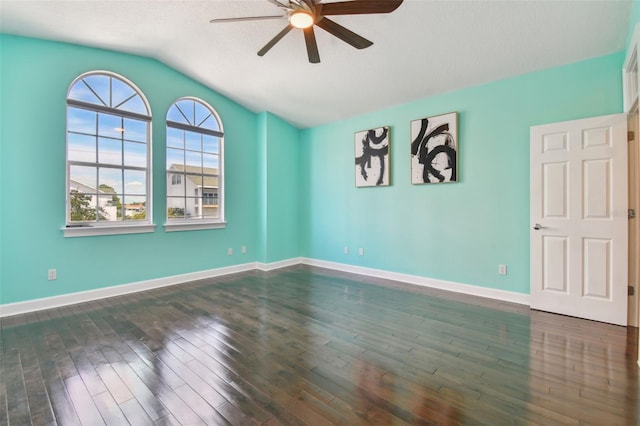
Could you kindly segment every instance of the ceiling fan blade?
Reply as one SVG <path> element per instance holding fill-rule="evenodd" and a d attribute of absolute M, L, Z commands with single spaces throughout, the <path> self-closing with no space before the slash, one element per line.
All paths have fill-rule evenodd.
<path fill-rule="evenodd" d="M 315 4 L 313 0 L 300 0 L 299 3 L 302 7 L 308 9 L 306 10 L 315 11 Z"/>
<path fill-rule="evenodd" d="M 309 62 L 312 63 L 319 63 L 320 61 L 319 53 L 314 31 L 312 26 L 304 29 L 304 34 L 306 46 L 308 54 Z"/>
<path fill-rule="evenodd" d="M 284 15 L 272 16 L 262 16 L 248 17 L 226 18 L 218 18 L 210 20 L 210 23 L 219 23 L 234 22 L 249 21 L 264 20 L 281 19 L 287 17 Z"/>
<path fill-rule="evenodd" d="M 277 0 L 266 0 L 273 4 L 281 8 L 289 9 L 287 8 L 290 8 L 286 5 Z"/>
<path fill-rule="evenodd" d="M 359 14 L 366 14 L 389 13 L 397 9 L 403 2 L 403 0 L 360 0 L 356 1 L 350 1 L 330 3 L 321 3 L 316 5 L 319 14 L 324 15 L 336 15 Z"/>
<path fill-rule="evenodd" d="M 289 24 L 279 33 L 271 40 L 261 49 L 257 52 L 258 56 L 263 56 L 279 41 L 289 32 L 293 29 L 293 26 Z"/>
<path fill-rule="evenodd" d="M 354 47 L 358 49 L 364 49 L 374 44 L 370 41 L 353 32 L 328 18 L 325 17 L 316 23 L 316 25 L 338 38 Z"/>

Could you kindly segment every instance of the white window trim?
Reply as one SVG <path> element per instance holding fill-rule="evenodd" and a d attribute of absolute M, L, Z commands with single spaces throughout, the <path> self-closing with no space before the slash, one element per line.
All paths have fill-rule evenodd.
<path fill-rule="evenodd" d="M 155 232 L 156 225 L 147 223 L 143 224 L 126 224 L 114 226 L 95 226 L 82 224 L 75 226 L 67 226 L 62 229 L 65 238 L 72 237 L 81 237 L 94 236 L 111 235 L 130 234 L 147 233 L 151 233 Z"/>
<path fill-rule="evenodd" d="M 177 220 L 170 220 L 166 219 L 166 223 L 164 224 L 165 232 L 173 232 L 199 230 L 214 229 L 222 229 L 226 228 L 225 213 L 224 172 L 224 128 L 220 117 L 217 111 L 207 102 L 202 99 L 191 96 L 187 96 L 179 98 L 171 104 L 170 108 L 176 103 L 181 100 L 193 100 L 201 103 L 207 106 L 216 120 L 220 128 L 221 136 L 219 136 L 219 150 L 218 195 L 218 206 L 220 217 L 214 221 L 203 219 Z M 165 181 L 167 172 L 165 164 Z M 165 192 L 165 203 L 168 195 Z M 168 127 L 165 120 L 165 129 Z"/>
<path fill-rule="evenodd" d="M 69 199 L 68 194 L 65 197 L 65 214 L 67 225 L 62 228 L 65 238 L 74 237 L 111 235 L 145 233 L 150 233 L 155 232 L 156 225 L 153 222 L 153 179 L 152 164 L 153 160 L 152 149 L 152 125 L 153 121 L 150 104 L 141 89 L 131 81 L 122 75 L 110 71 L 102 70 L 95 70 L 78 75 L 69 86 L 66 99 L 68 101 L 70 91 L 79 80 L 89 75 L 95 75 L 102 74 L 117 78 L 131 86 L 140 97 L 144 104 L 148 112 L 148 116 L 149 122 L 147 140 L 147 165 L 145 168 L 147 175 L 147 197 L 148 219 L 134 224 L 123 222 L 110 222 L 107 224 L 90 222 L 86 223 L 81 222 L 75 223 L 70 223 L 69 212 Z M 70 176 L 68 154 L 65 155 L 66 169 L 66 192 L 68 193 Z M 68 128 L 65 129 L 65 152 L 68 148 Z M 68 112 L 69 104 L 65 101 L 65 121 L 68 121 Z M 67 127 L 68 123 L 64 125 Z"/>
<path fill-rule="evenodd" d="M 202 222 L 173 222 L 164 224 L 165 232 L 190 231 L 194 230 L 217 229 L 222 229 L 226 228 L 227 222 L 222 221 L 212 222 Z"/>

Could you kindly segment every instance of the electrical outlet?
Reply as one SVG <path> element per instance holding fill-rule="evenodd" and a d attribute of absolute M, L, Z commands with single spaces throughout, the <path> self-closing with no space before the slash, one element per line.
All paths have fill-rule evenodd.
<path fill-rule="evenodd" d="M 507 275 L 507 266 L 503 264 L 499 264 L 498 267 L 498 274 L 501 275 Z"/>
<path fill-rule="evenodd" d="M 48 272 L 48 280 L 56 280 L 57 278 L 57 270 L 55 269 L 49 269 Z"/>
<path fill-rule="evenodd" d="M 247 249 L 246 246 L 242 246 L 241 250 L 242 254 L 246 254 L 247 253 Z"/>
<path fill-rule="evenodd" d="M 359 248 L 359 252 L 358 250 L 359 256 L 363 256 L 364 254 L 364 248 Z"/>
<path fill-rule="evenodd" d="M 228 255 L 231 256 L 233 255 L 233 250 L 232 248 L 228 248 Z"/>
<path fill-rule="evenodd" d="M 347 255 L 349 254 L 349 250 L 348 246 L 345 246 L 343 252 L 344 250 L 344 254 Z"/>

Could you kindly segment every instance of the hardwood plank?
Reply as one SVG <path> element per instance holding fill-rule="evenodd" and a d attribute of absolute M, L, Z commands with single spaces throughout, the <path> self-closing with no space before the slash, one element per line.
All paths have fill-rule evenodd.
<path fill-rule="evenodd" d="M 115 371 L 111 365 L 102 365 L 97 368 L 98 374 L 115 400 L 118 404 L 133 398 L 133 396 L 125 384 Z"/>
<path fill-rule="evenodd" d="M 93 400 L 89 394 L 80 376 L 73 376 L 65 379 L 64 382 L 76 412 L 80 419 L 81 423 L 89 425 L 104 425 L 105 423 Z"/>
<path fill-rule="evenodd" d="M 92 396 L 94 404 L 107 425 L 126 425 L 129 423 L 121 409 L 112 396 L 108 391 Z"/>
<path fill-rule="evenodd" d="M 26 424 L 30 422 L 30 411 L 28 398 L 24 379 L 19 351 L 14 349 L 5 352 L 4 357 L 6 363 L 13 366 L 13 368 L 7 369 L 3 378 L 6 384 L 8 415 L 8 420 L 10 424 Z"/>
<path fill-rule="evenodd" d="M 223 416 L 212 406 L 210 401 L 203 396 L 188 385 L 184 385 L 177 389 L 176 392 L 189 407 L 203 420 L 205 424 L 227 424 Z"/>
<path fill-rule="evenodd" d="M 33 339 L 35 351 L 38 357 L 38 361 L 43 377 L 47 395 L 57 423 L 68 425 L 79 425 L 80 421 L 74 407 L 63 380 L 53 360 L 55 354 L 51 354 L 45 344 L 44 337 L 40 332 L 31 337 Z"/>
<path fill-rule="evenodd" d="M 130 417 L 122 407 L 127 406 L 130 411 L 134 416 L 134 418 L 147 417 L 152 421 L 156 421 L 161 418 L 169 414 L 165 407 L 159 403 L 154 392 L 155 389 L 150 389 L 138 375 L 128 364 L 118 363 L 112 366 L 114 370 L 123 381 L 134 398 L 123 402 L 119 404 L 129 419 Z M 138 406 L 142 409 L 145 415 L 138 414 L 134 413 L 138 411 Z M 131 401 L 135 401 L 134 405 Z"/>
<path fill-rule="evenodd" d="M 137 399 L 131 399 L 120 404 L 120 408 L 127 420 L 130 425 L 155 425 L 154 421 L 149 417 L 145 409 L 140 404 Z"/>

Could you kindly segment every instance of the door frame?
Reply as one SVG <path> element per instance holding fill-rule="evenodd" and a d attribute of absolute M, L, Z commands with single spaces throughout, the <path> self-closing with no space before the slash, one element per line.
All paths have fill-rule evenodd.
<path fill-rule="evenodd" d="M 633 209 L 636 213 L 636 218 L 629 218 L 629 236 L 628 285 L 633 288 L 633 295 L 629 295 L 628 321 L 628 325 L 638 327 L 640 320 L 640 298 L 638 294 L 639 289 L 640 265 L 640 226 L 637 215 L 640 213 L 640 199 L 639 195 L 640 185 L 640 147 L 638 143 L 640 138 L 639 129 L 639 119 L 638 102 L 636 101 L 628 115 L 628 128 L 629 132 L 628 149 L 628 171 L 629 209 Z"/>
<path fill-rule="evenodd" d="M 638 103 L 640 87 L 639 59 L 640 31 L 640 23 L 636 23 L 630 40 L 622 70 L 623 98 L 624 112 L 638 114 L 639 108 Z M 640 180 L 637 179 L 640 174 L 640 147 L 636 141 L 636 157 L 635 155 L 636 177 L 633 183 L 637 191 L 640 187 Z M 640 313 L 640 295 L 638 295 L 638 284 L 636 279 L 635 298 L 636 296 L 636 327 L 638 323 L 638 313 Z M 636 251 L 636 255 L 634 260 L 636 268 L 636 276 L 640 265 L 640 252 Z M 640 247 L 640 235 L 636 228 L 636 250 Z M 636 119 L 635 139 L 640 141 L 640 134 L 638 134 L 638 122 Z M 640 367 L 640 339 L 638 339 L 638 364 Z M 634 227 L 639 229 L 639 226 Z"/>

